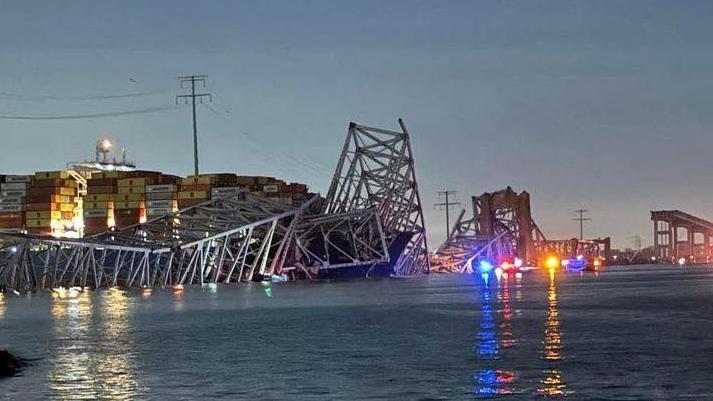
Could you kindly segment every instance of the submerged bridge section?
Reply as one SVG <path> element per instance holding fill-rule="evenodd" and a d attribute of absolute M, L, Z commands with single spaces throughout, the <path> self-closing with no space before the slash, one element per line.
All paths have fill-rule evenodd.
<path fill-rule="evenodd" d="M 296 207 L 244 192 L 227 197 L 221 197 L 136 225 L 80 239 L 69 239 L 17 234 L 0 234 L 0 290 L 30 291 L 40 288 L 73 287 L 145 287 L 192 284 L 246 282 L 263 275 L 286 274 L 295 279 L 316 277 L 327 271 L 350 269 L 367 275 L 377 269 L 385 274 L 408 275 L 429 273 L 429 260 L 422 211 L 409 135 L 403 122 L 399 119 L 400 131 L 390 131 L 351 123 L 343 149 L 326 199 L 316 196 Z"/>
<path fill-rule="evenodd" d="M 559 259 L 576 257 L 582 255 L 589 260 L 596 258 L 608 259 L 610 255 L 610 238 L 602 238 L 581 240 L 575 239 L 559 240 L 547 239 L 532 218 L 529 194 L 524 191 L 517 193 L 510 186 L 505 189 L 472 197 L 472 218 L 465 219 L 466 210 L 461 211 L 454 226 L 445 242 L 435 251 L 432 260 L 432 271 L 469 273 L 474 270 L 473 262 L 485 258 L 491 263 L 513 262 L 516 257 L 529 265 L 541 265 L 548 256 L 554 256 Z"/>
<path fill-rule="evenodd" d="M 708 263 L 711 259 L 711 238 L 713 234 L 713 223 L 709 221 L 679 210 L 660 210 L 651 212 L 651 219 L 653 223 L 654 247 L 655 256 L 660 260 L 671 262 L 684 258 L 691 263 Z"/>
<path fill-rule="evenodd" d="M 441 272 L 470 272 L 472 268 L 472 261 L 482 257 L 497 262 L 507 259 L 519 258 L 528 261 L 537 259 L 537 244 L 545 241 L 545 237 L 532 219 L 529 194 L 524 191 L 517 194 L 511 187 L 505 189 L 472 197 L 472 218 L 465 219 L 465 210 L 461 211 L 448 238 L 435 252 L 432 261 L 433 270 Z"/>
<path fill-rule="evenodd" d="M 566 240 L 547 240 L 537 244 L 538 252 L 540 259 L 549 255 L 553 255 L 559 258 L 574 258 L 581 254 L 588 259 L 597 258 L 601 258 L 605 260 L 609 259 L 611 255 L 611 241 L 610 237 L 603 237 L 605 238 L 581 239 L 574 238 Z"/>

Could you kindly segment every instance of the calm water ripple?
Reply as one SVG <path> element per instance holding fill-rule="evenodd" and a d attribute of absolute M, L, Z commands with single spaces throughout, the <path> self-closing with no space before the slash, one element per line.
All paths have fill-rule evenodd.
<path fill-rule="evenodd" d="M 437 276 L 410 279 L 189 288 L 184 290 L 92 291 L 51 296 L 43 293 L 26 296 L 0 294 L 0 347 L 35 361 L 18 377 L 0 380 L 1 400 L 397 400 L 548 399 L 601 400 L 713 400 L 713 267 L 636 266 L 611 268 L 600 275 L 530 272 L 521 277 Z"/>

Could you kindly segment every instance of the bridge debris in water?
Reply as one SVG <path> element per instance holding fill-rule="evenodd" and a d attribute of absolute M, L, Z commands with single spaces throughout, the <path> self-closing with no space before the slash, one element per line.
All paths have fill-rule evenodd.
<path fill-rule="evenodd" d="M 216 198 L 137 224 L 88 237 L 72 239 L 17 233 L 0 233 L 0 289 L 21 292 L 31 291 L 40 288 L 73 288 L 180 286 L 191 284 L 245 282 L 261 277 L 286 274 L 292 278 L 311 278 L 337 269 L 342 273 L 412 275 L 429 273 L 429 261 L 422 210 L 409 135 L 404 123 L 399 119 L 400 131 L 390 131 L 351 123 L 343 149 L 326 199 L 316 196 L 297 206 L 286 204 L 244 192 Z"/>
<path fill-rule="evenodd" d="M 432 260 L 432 270 L 438 272 L 472 273 L 477 261 L 484 260 L 490 265 L 513 265 L 516 259 L 530 265 L 545 265 L 548 259 L 555 260 L 555 264 L 559 265 L 559 261 L 579 257 L 583 260 L 605 260 L 609 258 L 610 250 L 610 238 L 602 238 L 583 240 L 575 239 L 559 240 L 547 239 L 543 233 L 532 218 L 529 192 L 516 193 L 510 186 L 505 189 L 472 197 L 472 218 L 465 219 L 465 209 L 461 212 L 447 239 L 434 253 Z"/>

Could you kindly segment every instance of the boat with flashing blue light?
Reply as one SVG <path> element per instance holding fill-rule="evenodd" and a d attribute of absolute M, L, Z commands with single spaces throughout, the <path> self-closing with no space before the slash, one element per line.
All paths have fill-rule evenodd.
<path fill-rule="evenodd" d="M 567 271 L 580 272 L 585 270 L 590 271 L 598 271 L 602 265 L 603 258 L 599 257 L 595 257 L 590 260 L 582 255 L 578 255 L 573 258 L 566 258 L 561 260 L 561 264 Z"/>

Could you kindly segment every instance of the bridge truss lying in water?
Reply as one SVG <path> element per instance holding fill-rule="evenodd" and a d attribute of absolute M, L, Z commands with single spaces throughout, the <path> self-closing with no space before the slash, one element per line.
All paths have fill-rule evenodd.
<path fill-rule="evenodd" d="M 408 132 L 400 119 L 401 132 L 390 131 L 350 124 L 346 142 L 326 199 L 316 196 L 299 206 L 289 205 L 244 192 L 229 197 L 217 198 L 140 224 L 79 239 L 72 239 L 16 234 L 0 234 L 0 290 L 29 291 L 40 288 L 73 287 L 144 287 L 215 283 L 247 282 L 264 275 L 288 274 L 295 278 L 311 278 L 333 270 L 360 268 L 368 274 L 378 267 L 388 274 L 409 275 L 428 273 L 429 263 L 423 217 Z"/>
<path fill-rule="evenodd" d="M 466 210 L 462 210 L 446 240 L 434 253 L 432 263 L 432 271 L 456 273 L 472 273 L 478 266 L 473 266 L 474 262 L 483 259 L 493 263 L 512 262 L 517 258 L 531 265 L 542 264 L 547 256 L 555 256 L 559 258 L 573 258 L 579 255 L 589 258 L 600 257 L 608 259 L 610 251 L 610 238 L 553 240 L 546 238 L 531 216 L 530 196 L 525 190 L 517 194 L 511 187 L 505 189 L 472 197 L 472 218 L 465 219 Z"/>

